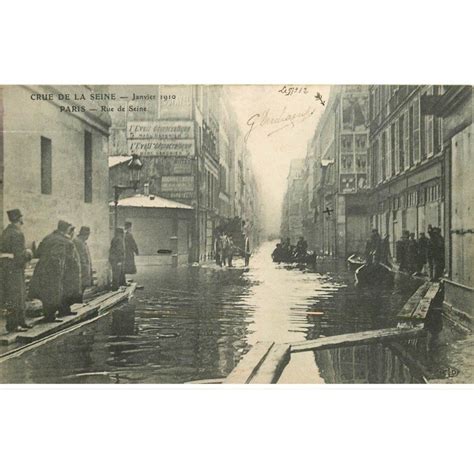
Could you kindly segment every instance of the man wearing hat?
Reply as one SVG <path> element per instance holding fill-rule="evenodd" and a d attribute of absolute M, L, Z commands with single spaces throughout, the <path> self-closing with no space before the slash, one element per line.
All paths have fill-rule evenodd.
<path fill-rule="evenodd" d="M 130 221 L 126 221 L 125 224 L 125 236 L 124 234 L 125 250 L 124 275 L 129 274 L 136 274 L 137 272 L 135 261 L 135 255 L 139 255 L 139 250 L 135 240 L 132 233 L 132 224 Z"/>
<path fill-rule="evenodd" d="M 80 284 L 80 266 L 79 257 L 70 236 L 72 225 L 61 219 L 58 223 L 57 229 L 43 239 L 38 248 L 37 253 L 39 260 L 34 272 L 30 285 L 30 297 L 40 299 L 42 303 L 45 323 L 57 321 L 56 316 L 58 310 L 61 316 L 71 314 L 70 305 L 82 299 Z"/>
<path fill-rule="evenodd" d="M 25 320 L 26 295 L 24 270 L 26 265 L 32 258 L 32 252 L 25 245 L 25 238 L 21 228 L 23 224 L 23 217 L 19 209 L 8 210 L 7 213 L 10 223 L 3 232 L 0 238 L 0 307 L 6 311 L 7 319 L 6 328 L 8 332 L 23 331 L 32 326 L 27 325 Z"/>
<path fill-rule="evenodd" d="M 93 285 L 91 256 L 87 242 L 90 235 L 90 228 L 86 226 L 82 226 L 77 237 L 72 240 L 74 244 L 79 256 L 81 268 L 81 288 L 83 294 L 85 289 Z"/>

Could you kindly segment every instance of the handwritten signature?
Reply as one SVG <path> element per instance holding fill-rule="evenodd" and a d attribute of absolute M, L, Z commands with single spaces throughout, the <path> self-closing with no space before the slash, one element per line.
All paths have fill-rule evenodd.
<path fill-rule="evenodd" d="M 254 129 L 258 127 L 263 128 L 270 127 L 271 129 L 267 134 L 268 137 L 289 127 L 294 128 L 296 124 L 303 122 L 313 115 L 316 110 L 315 108 L 309 107 L 303 112 L 291 113 L 288 112 L 285 105 L 279 115 L 272 115 L 270 109 L 266 109 L 263 113 L 257 113 L 252 115 L 247 121 L 247 125 L 249 128 L 244 138 L 246 143 Z"/>

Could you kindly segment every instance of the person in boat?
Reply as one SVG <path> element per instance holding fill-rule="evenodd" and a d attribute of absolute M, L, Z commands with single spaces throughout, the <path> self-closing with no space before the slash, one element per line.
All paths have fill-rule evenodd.
<path fill-rule="evenodd" d="M 365 253 L 366 263 L 369 264 L 374 263 L 378 263 L 380 259 L 381 253 L 381 238 L 379 234 L 377 229 L 373 229 L 369 238 L 366 243 L 366 249 Z"/>
<path fill-rule="evenodd" d="M 428 253 L 429 241 L 424 232 L 421 232 L 418 239 L 418 251 L 417 268 L 417 272 L 422 273 L 425 266 L 428 261 Z"/>
<path fill-rule="evenodd" d="M 409 236 L 409 232 L 405 230 L 402 233 L 402 237 L 396 243 L 396 258 L 399 265 L 399 271 L 403 272 L 408 271 L 407 247 L 408 243 Z"/>
<path fill-rule="evenodd" d="M 298 241 L 295 250 L 296 258 L 302 258 L 306 257 L 308 245 L 306 240 L 305 240 L 303 236 L 301 236 Z"/>
<path fill-rule="evenodd" d="M 407 257 L 407 268 L 409 273 L 411 274 L 417 271 L 418 259 L 418 245 L 414 233 L 410 233 L 409 236 L 408 241 L 406 245 Z"/>
<path fill-rule="evenodd" d="M 283 260 L 284 255 L 283 254 L 283 250 L 282 245 L 281 243 L 277 243 L 275 248 L 271 255 L 274 262 L 279 263 Z"/>
<path fill-rule="evenodd" d="M 291 260 L 292 251 L 290 238 L 288 238 L 283 241 L 282 246 L 282 261 L 287 262 Z"/>
<path fill-rule="evenodd" d="M 392 266 L 391 261 L 390 243 L 390 239 L 389 234 L 386 234 L 381 242 L 380 262 L 390 267 Z"/>

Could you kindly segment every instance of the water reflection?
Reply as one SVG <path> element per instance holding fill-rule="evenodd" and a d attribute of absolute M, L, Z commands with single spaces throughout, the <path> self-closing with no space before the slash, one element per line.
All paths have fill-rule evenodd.
<path fill-rule="evenodd" d="M 317 264 L 315 270 L 272 263 L 270 255 L 275 243 L 265 243 L 252 259 L 250 269 L 237 266 L 232 269 L 209 266 L 176 268 L 152 266 L 140 268 L 136 280 L 146 288 L 137 293 L 134 302 L 115 309 L 110 315 L 23 355 L 0 364 L 0 380 L 9 382 L 78 383 L 89 382 L 112 383 L 178 383 L 191 380 L 221 378 L 227 376 L 251 345 L 260 340 L 283 342 L 298 341 L 348 332 L 395 326 L 395 315 L 419 283 L 409 279 L 396 280 L 394 287 L 374 290 L 354 288 L 353 274 L 335 262 Z"/>

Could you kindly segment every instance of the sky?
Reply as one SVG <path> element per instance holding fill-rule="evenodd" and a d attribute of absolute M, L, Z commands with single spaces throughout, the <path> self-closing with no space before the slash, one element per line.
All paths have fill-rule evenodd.
<path fill-rule="evenodd" d="M 229 99 L 237 116 L 240 128 L 246 139 L 246 145 L 252 157 L 253 168 L 260 187 L 264 216 L 264 228 L 267 233 L 279 233 L 282 200 L 286 189 L 286 182 L 291 159 L 305 159 L 308 143 L 313 136 L 317 123 L 325 108 L 317 96 L 319 92 L 323 102 L 327 103 L 331 86 L 303 85 L 296 86 L 288 85 L 237 85 L 226 87 Z M 298 89 L 290 91 L 290 87 Z"/>

